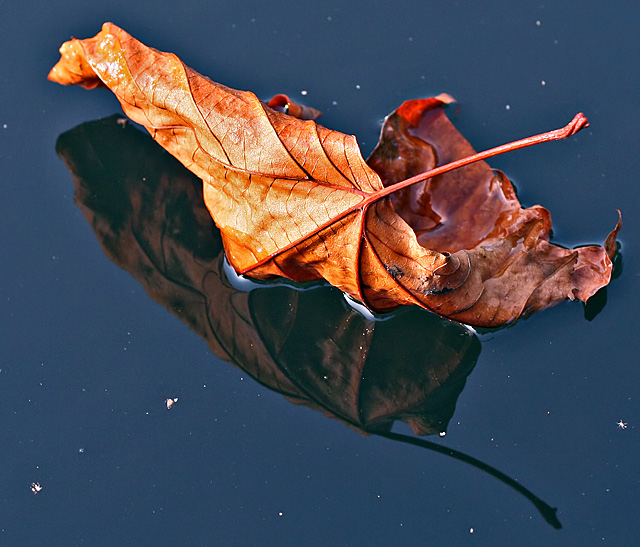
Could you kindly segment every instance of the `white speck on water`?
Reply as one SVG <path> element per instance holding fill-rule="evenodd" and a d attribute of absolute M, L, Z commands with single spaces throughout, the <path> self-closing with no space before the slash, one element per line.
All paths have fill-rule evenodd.
<path fill-rule="evenodd" d="M 361 86 L 358 84 L 355 85 L 356 89 L 361 89 Z"/>
<path fill-rule="evenodd" d="M 544 80 L 542 80 L 541 83 L 542 86 L 545 86 L 546 85 L 546 81 Z"/>
<path fill-rule="evenodd" d="M 5 129 L 9 126 L 7 124 L 3 124 L 3 128 Z"/>
<path fill-rule="evenodd" d="M 508 103 L 505 107 L 506 110 L 510 110 L 510 108 L 511 108 L 509 104 Z"/>
<path fill-rule="evenodd" d="M 300 92 L 302 96 L 307 95 L 308 91 L 307 90 L 303 90 Z"/>
<path fill-rule="evenodd" d="M 541 22 L 540 20 L 536 20 L 536 26 L 541 26 Z"/>

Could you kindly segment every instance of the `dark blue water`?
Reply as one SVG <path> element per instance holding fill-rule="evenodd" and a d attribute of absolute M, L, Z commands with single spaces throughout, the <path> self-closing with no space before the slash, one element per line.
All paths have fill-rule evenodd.
<path fill-rule="evenodd" d="M 637 3 L 391 2 L 293 2 L 288 6 L 257 2 L 183 2 L 0 4 L 2 50 L 0 266 L 0 545 L 337 545 L 632 545 L 639 535 L 640 477 L 637 465 L 640 425 L 637 318 L 638 296 L 638 76 L 640 8 Z M 555 240 L 567 246 L 601 242 L 623 212 L 621 274 L 605 292 L 600 313 L 569 302 L 481 339 L 414 309 L 374 324 L 350 310 L 336 290 L 321 288 L 302 292 L 284 287 L 237 291 L 225 279 L 219 243 L 198 200 L 198 184 L 130 125 L 124 139 L 111 138 L 115 119 L 90 124 L 120 111 L 111 93 L 61 87 L 45 80 L 60 44 L 71 36 L 92 37 L 108 19 L 151 46 L 178 53 L 186 63 L 215 80 L 268 98 L 281 91 L 324 111 L 322 125 L 356 135 L 366 157 L 376 143 L 381 120 L 404 100 L 448 92 L 462 104 L 457 126 L 478 150 L 566 124 L 577 111 L 585 111 L 592 125 L 569 140 L 520 151 L 491 161 L 515 182 L 523 205 L 542 204 L 553 213 Z M 416 437 L 405 420 L 427 433 L 446 428 L 447 436 Z M 73 179 L 62 158 L 80 168 Z M 43 486 L 37 495 L 30 491 L 32 481 Z M 179 398 L 169 411 L 165 399 Z"/>

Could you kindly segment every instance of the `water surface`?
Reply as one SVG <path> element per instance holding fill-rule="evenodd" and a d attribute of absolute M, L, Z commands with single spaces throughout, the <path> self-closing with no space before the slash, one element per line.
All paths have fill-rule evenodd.
<path fill-rule="evenodd" d="M 297 2 L 288 7 L 252 2 L 165 2 L 3 5 L 1 142 L 2 198 L 0 208 L 1 283 L 0 435 L 3 440 L 0 506 L 0 543 L 8 545 L 139 545 L 164 541 L 182 545 L 553 545 L 632 544 L 638 536 L 640 419 L 635 321 L 638 304 L 637 225 L 639 9 L 636 2 L 525 4 L 509 2 Z M 366 157 L 374 147 L 382 118 L 406 99 L 448 92 L 461 103 L 457 126 L 478 150 L 566 124 L 577 111 L 585 111 L 592 125 L 570 140 L 521 151 L 491 161 L 514 181 L 523 205 L 543 204 L 553 214 L 555 240 L 567 246 L 602 242 L 622 209 L 622 271 L 603 296 L 599 313 L 569 302 L 479 340 L 413 309 L 374 326 L 350 310 L 332 288 L 300 292 L 284 287 L 247 292 L 217 292 L 205 308 L 191 290 L 175 295 L 176 272 L 150 260 L 147 270 L 128 267 L 167 249 L 200 257 L 199 265 L 223 263 L 214 235 L 208 240 L 197 203 L 197 181 L 188 180 L 167 215 L 182 231 L 164 247 L 155 247 L 151 218 L 124 206 L 133 194 L 99 195 L 113 175 L 83 194 L 55 150 L 62 134 L 120 111 L 108 92 L 65 88 L 45 81 L 60 44 L 71 36 L 92 37 L 108 19 L 149 45 L 176 53 L 197 70 L 226 85 L 254 91 L 262 99 L 281 92 L 323 110 L 322 124 L 357 136 Z M 360 407 L 330 383 L 333 399 L 323 387 L 324 376 L 345 379 L 360 363 L 372 370 Z M 265 348 L 258 358 L 230 335 L 239 324 Z M 341 376 L 327 364 L 331 346 L 350 356 L 330 362 L 343 367 Z M 102 150 L 117 168 L 123 157 L 115 145 Z M 289 339 L 273 325 L 291 319 Z M 143 187 L 136 187 L 143 204 L 155 203 Z M 415 429 L 433 434 L 412 445 Z M 44 488 L 34 496 L 29 487 L 34 481 Z M 361 339 L 372 355 L 363 361 Z M 217 328 L 200 326 L 217 317 Z M 136 234 L 137 248 L 123 235 Z M 447 379 L 438 389 L 428 380 Z M 179 398 L 169 411 L 164 400 Z M 392 400 L 392 413 L 379 409 Z"/>

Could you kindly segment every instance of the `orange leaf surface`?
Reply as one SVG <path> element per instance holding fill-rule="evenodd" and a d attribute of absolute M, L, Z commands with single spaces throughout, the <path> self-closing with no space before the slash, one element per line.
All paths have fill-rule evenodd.
<path fill-rule="evenodd" d="M 238 273 L 261 279 L 280 276 L 297 281 L 324 279 L 379 313 L 404 304 L 415 304 L 456 320 L 478 326 L 499 326 L 568 298 L 585 300 L 611 280 L 612 260 L 603 247 L 586 247 L 571 251 L 549 244 L 550 216 L 540 207 L 522 210 L 507 180 L 478 161 L 501 152 L 536 143 L 568 137 L 587 123 L 579 114 L 566 128 L 507 145 L 477 155 L 439 113 L 446 97 L 404 103 L 386 122 L 382 139 L 368 166 L 354 138 L 271 108 L 248 92 L 234 90 L 213 82 L 183 64 L 175 55 L 150 49 L 113 24 L 107 23 L 93 39 L 67 41 L 61 48 L 61 59 L 48 75 L 52 81 L 92 88 L 105 85 L 115 93 L 128 117 L 147 128 L 155 140 L 204 181 L 204 200 L 221 233 L 228 260 Z M 614 249 L 618 225 L 608 240 L 607 249 Z M 433 167 L 437 169 L 412 179 L 411 174 Z M 449 166 L 442 165 L 447 159 L 460 160 Z"/>

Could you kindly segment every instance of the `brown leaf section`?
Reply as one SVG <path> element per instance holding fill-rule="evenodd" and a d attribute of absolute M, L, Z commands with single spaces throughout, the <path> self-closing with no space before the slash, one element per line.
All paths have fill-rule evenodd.
<path fill-rule="evenodd" d="M 457 320 L 479 326 L 496 326 L 567 298 L 585 300 L 610 281 L 611 260 L 600 247 L 571 251 L 547 244 L 551 221 L 545 209 L 533 208 L 522 214 L 507 179 L 488 176 L 488 168 L 476 164 L 409 189 L 394 199 L 402 215 L 397 213 L 377 173 L 365 163 L 354 138 L 270 108 L 248 92 L 234 90 L 215 83 L 184 65 L 175 55 L 148 48 L 114 25 L 107 22 L 95 38 L 66 42 L 61 49 L 62 58 L 48 76 L 54 81 L 92 88 L 102 84 L 114 91 L 128 117 L 145 126 L 156 140 L 205 182 L 203 197 L 221 233 L 227 257 L 237 272 L 261 279 L 280 275 L 298 281 L 324 279 L 378 312 L 404 304 L 416 304 Z M 441 165 L 445 157 L 460 157 L 469 144 L 446 127 L 438 99 L 406 102 L 385 124 L 382 141 L 371 162 L 389 185 L 426 165 Z M 393 158 L 394 149 L 408 158 L 407 166 Z M 481 189 L 466 180 L 470 172 Z M 450 216 L 467 222 L 454 226 Z"/>
<path fill-rule="evenodd" d="M 429 179 L 392 194 L 394 207 L 414 230 L 421 245 L 440 252 L 454 253 L 467 250 L 472 264 L 471 272 L 482 279 L 483 289 L 478 299 L 472 307 L 452 317 L 475 325 L 481 315 L 488 324 L 503 324 L 523 313 L 527 314 L 550 305 L 563 298 L 586 300 L 610 281 L 616 236 L 621 227 L 621 219 L 608 237 L 604 247 L 591 246 L 568 250 L 549 243 L 551 224 L 550 213 L 539 205 L 523 210 L 510 182 L 503 173 L 492 170 L 486 162 L 480 161 Z M 475 151 L 450 122 L 442 107 L 454 101 L 447 95 L 430 99 L 407 101 L 385 120 L 380 141 L 367 162 L 381 175 L 384 186 L 391 186 L 418 174 L 472 155 Z"/>

